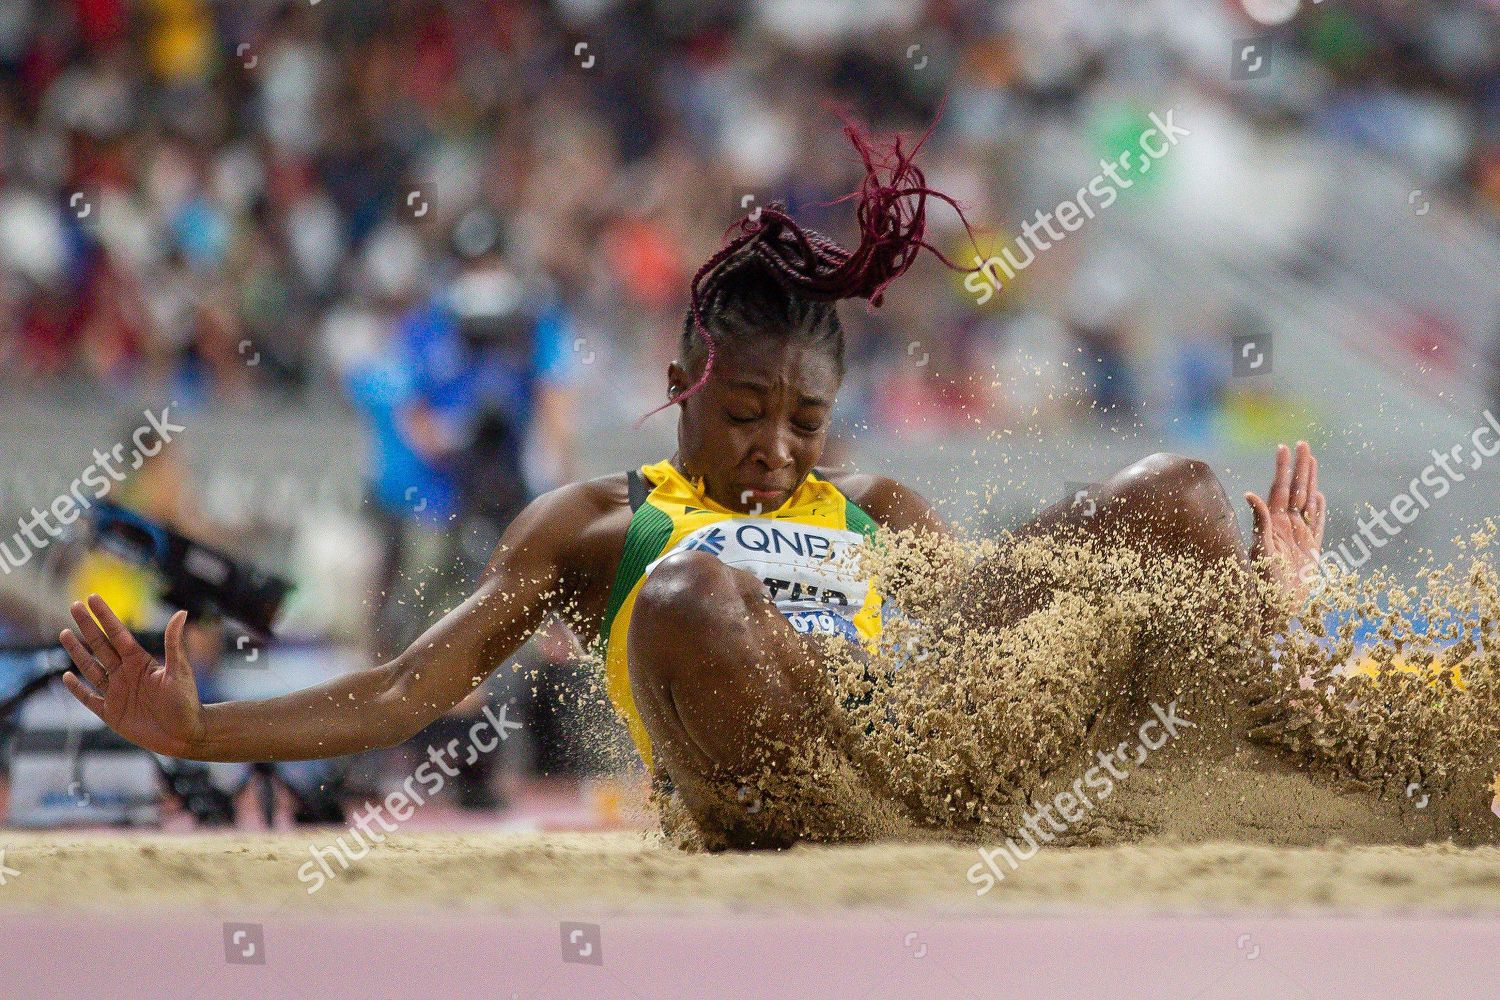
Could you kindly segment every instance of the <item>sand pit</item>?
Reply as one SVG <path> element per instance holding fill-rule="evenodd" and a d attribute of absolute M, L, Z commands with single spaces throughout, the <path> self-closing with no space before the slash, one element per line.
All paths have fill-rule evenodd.
<path fill-rule="evenodd" d="M 311 896 L 296 876 L 315 838 L 285 835 L 151 836 L 6 834 L 4 861 L 13 874 L 0 891 L 0 909 L 11 911 L 199 909 L 216 912 L 279 911 L 318 914 L 397 908 L 439 908 L 541 915 L 582 910 L 593 913 L 764 912 L 774 914 L 868 910 L 979 916 L 1026 912 L 1415 912 L 1457 914 L 1500 912 L 1500 848 L 1330 846 L 1300 849 L 1226 843 L 1187 845 L 1161 843 L 1105 848 L 1048 848 L 980 898 L 964 876 L 977 857 L 975 849 L 943 844 L 838 846 L 803 845 L 785 852 L 706 854 L 684 853 L 651 836 L 631 833 L 563 834 L 395 835 Z"/>

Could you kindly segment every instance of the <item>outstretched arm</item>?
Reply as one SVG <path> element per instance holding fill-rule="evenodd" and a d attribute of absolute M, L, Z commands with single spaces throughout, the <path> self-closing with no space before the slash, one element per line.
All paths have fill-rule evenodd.
<path fill-rule="evenodd" d="M 205 761 L 267 761 L 329 758 L 402 742 L 461 700 L 533 633 L 560 601 L 559 542 L 552 535 L 558 524 L 578 524 L 581 514 L 573 487 L 566 487 L 534 501 L 507 529 L 476 592 L 446 615 L 393 661 L 277 698 L 201 705 L 181 639 L 186 612 L 176 614 L 167 627 L 165 663 L 157 663 L 144 651 L 100 596 L 72 606 L 77 633 L 65 629 L 60 638 L 77 668 L 93 689 L 71 671 L 64 680 L 72 694 L 122 736 L 148 749 L 171 756 Z"/>

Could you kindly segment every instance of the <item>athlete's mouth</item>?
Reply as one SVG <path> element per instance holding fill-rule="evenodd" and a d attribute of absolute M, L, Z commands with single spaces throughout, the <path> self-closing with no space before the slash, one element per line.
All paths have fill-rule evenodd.
<path fill-rule="evenodd" d="M 741 505 L 749 509 L 759 508 L 764 509 L 779 506 L 789 494 L 789 490 L 752 487 L 742 488 L 739 494 L 739 501 Z"/>

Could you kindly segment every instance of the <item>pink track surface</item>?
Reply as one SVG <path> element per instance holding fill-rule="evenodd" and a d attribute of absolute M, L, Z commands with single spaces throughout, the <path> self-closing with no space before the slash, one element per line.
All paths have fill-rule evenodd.
<path fill-rule="evenodd" d="M 265 916 L 262 935 L 263 964 L 227 964 L 223 919 L 214 916 L 7 918 L 0 925 L 0 995 L 19 998 L 108 998 L 471 997 L 492 1000 L 531 997 L 1087 997 L 1091 1000 L 1127 996 L 1189 1000 L 1494 996 L 1500 965 L 1500 921 L 1433 918 L 1109 917 L 1052 916 L 951 920 L 874 913 L 825 918 L 592 916 L 578 912 L 565 918 L 599 923 L 599 965 L 565 963 L 558 920 L 426 915 L 353 917 Z M 255 922 L 254 914 L 235 914 L 234 921 Z"/>

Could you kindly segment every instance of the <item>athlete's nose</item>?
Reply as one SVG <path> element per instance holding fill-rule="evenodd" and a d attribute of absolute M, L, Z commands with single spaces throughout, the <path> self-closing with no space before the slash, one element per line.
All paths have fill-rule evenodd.
<path fill-rule="evenodd" d="M 755 441 L 752 457 L 758 460 L 769 471 L 776 471 L 791 465 L 793 460 L 790 435 L 780 428 L 768 427 Z"/>

